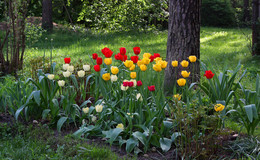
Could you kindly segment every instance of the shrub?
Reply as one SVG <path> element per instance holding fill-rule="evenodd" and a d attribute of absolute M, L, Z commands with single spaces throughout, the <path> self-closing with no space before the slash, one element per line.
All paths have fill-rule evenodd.
<path fill-rule="evenodd" d="M 235 25 L 235 13 L 231 5 L 230 0 L 202 0 L 201 13 L 201 24 L 205 26 L 212 26 L 227 27 L 231 27 Z"/>

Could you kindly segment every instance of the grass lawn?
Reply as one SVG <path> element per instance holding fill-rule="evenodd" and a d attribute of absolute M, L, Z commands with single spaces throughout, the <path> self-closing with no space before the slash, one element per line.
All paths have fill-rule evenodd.
<path fill-rule="evenodd" d="M 47 57 L 50 57 L 50 49 L 53 45 L 52 55 L 53 53 L 53 60 L 58 62 L 61 66 L 64 57 L 72 57 L 72 63 L 74 63 L 81 59 L 86 63 L 89 59 L 88 55 L 95 53 L 101 54 L 101 48 L 108 47 L 114 51 L 114 53 L 118 53 L 120 47 L 126 47 L 127 52 L 130 56 L 133 55 L 132 47 L 136 46 L 140 46 L 143 54 L 144 52 L 152 53 L 160 53 L 164 58 L 166 55 L 167 31 L 139 32 L 105 33 L 94 34 L 89 32 L 83 33 L 78 33 L 65 31 L 61 31 L 56 31 L 51 34 L 45 33 L 37 43 L 28 45 L 26 52 L 26 56 L 25 65 L 29 67 L 30 63 L 28 62 L 32 56 L 33 57 L 43 56 L 45 51 Z M 226 66 L 232 70 L 238 63 L 240 61 L 247 70 L 247 78 L 244 78 L 243 83 L 247 88 L 254 89 L 255 79 L 257 73 L 260 73 L 259 62 L 260 64 L 260 57 L 252 57 L 249 49 L 251 30 L 249 29 L 229 29 L 202 27 L 201 30 L 201 60 L 206 63 L 211 63 L 217 71 L 221 71 Z M 47 36 L 48 40 L 44 40 Z M 51 46 L 51 39 L 53 39 Z"/>
<path fill-rule="evenodd" d="M 106 160 L 123 159 L 127 158 L 122 158 L 112 152 L 110 148 L 105 146 L 103 147 L 96 145 L 87 143 L 86 140 L 73 139 L 68 135 L 64 137 L 56 134 L 46 126 L 31 126 L 26 127 L 22 125 L 12 125 L 12 127 L 5 123 L 0 123 L 0 159 L 3 160 L 13 159 L 18 160 L 18 159 L 25 160 L 30 160 L 35 159 L 39 160 L 54 159 L 58 160 L 59 159 L 87 159 L 85 160 L 94 159 L 102 159 Z"/>

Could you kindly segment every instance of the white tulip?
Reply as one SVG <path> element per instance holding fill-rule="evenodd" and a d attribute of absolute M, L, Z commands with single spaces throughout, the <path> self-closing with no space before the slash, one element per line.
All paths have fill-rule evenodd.
<path fill-rule="evenodd" d="M 66 70 L 68 69 L 69 65 L 70 64 L 63 64 L 63 69 Z"/>
<path fill-rule="evenodd" d="M 142 95 L 139 93 L 136 95 L 136 99 L 142 101 L 143 101 Z"/>
<path fill-rule="evenodd" d="M 103 106 L 101 105 L 97 105 L 95 106 L 96 112 L 102 112 L 103 108 Z"/>
<path fill-rule="evenodd" d="M 85 71 L 90 71 L 90 65 L 83 65 L 84 72 Z"/>
<path fill-rule="evenodd" d="M 48 79 L 53 80 L 54 78 L 54 74 L 49 74 L 48 77 Z"/>
<path fill-rule="evenodd" d="M 98 119 L 97 118 L 96 116 L 92 116 L 92 120 L 91 118 L 92 122 L 94 122 Z"/>
<path fill-rule="evenodd" d="M 121 84 L 121 90 L 125 91 L 129 88 L 124 86 L 123 85 L 123 84 Z"/>
<path fill-rule="evenodd" d="M 64 72 L 63 71 L 63 75 L 64 77 L 68 77 L 72 74 L 68 71 Z"/>
<path fill-rule="evenodd" d="M 62 87 L 65 85 L 65 81 L 63 80 L 59 80 L 58 83 L 59 86 Z"/>
<path fill-rule="evenodd" d="M 68 66 L 68 68 L 67 68 L 69 72 L 73 72 L 74 70 L 74 66 Z"/>
<path fill-rule="evenodd" d="M 119 78 L 115 75 L 111 75 L 111 82 L 116 82 L 118 79 Z"/>
<path fill-rule="evenodd" d="M 85 75 L 85 71 L 81 70 L 79 71 L 78 72 L 78 76 L 80 77 L 84 77 Z"/>

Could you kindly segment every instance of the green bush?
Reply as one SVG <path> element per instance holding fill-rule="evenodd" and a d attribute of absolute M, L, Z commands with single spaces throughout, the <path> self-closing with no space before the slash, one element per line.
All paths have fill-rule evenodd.
<path fill-rule="evenodd" d="M 210 26 L 227 27 L 231 27 L 235 25 L 235 14 L 234 10 L 231 5 L 230 0 L 202 0 L 201 13 L 201 24 L 204 26 Z"/>

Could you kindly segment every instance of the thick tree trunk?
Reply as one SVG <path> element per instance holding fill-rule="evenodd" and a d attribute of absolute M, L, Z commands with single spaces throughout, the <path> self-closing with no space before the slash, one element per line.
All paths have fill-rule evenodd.
<path fill-rule="evenodd" d="M 252 17 L 252 55 L 260 55 L 260 4 L 259 0 L 253 0 L 252 9 L 253 10 Z"/>
<path fill-rule="evenodd" d="M 52 16 L 52 0 L 43 0 L 42 3 L 42 28 L 47 30 L 48 31 L 52 31 L 53 27 Z"/>
<path fill-rule="evenodd" d="M 169 13 L 170 13 L 169 17 L 168 32 L 167 53 L 166 60 L 168 61 L 168 65 L 165 71 L 165 82 L 164 80 L 165 92 L 167 94 L 172 94 L 173 87 L 176 82 L 175 76 L 175 70 L 170 63 L 174 60 L 180 61 L 179 63 L 183 60 L 188 60 L 189 55 L 195 55 L 199 60 L 200 56 L 200 12 L 201 0 L 185 0 L 181 1 L 177 0 L 169 0 Z M 194 81 L 199 81 L 200 74 L 199 62 L 197 61 L 196 63 L 190 64 L 188 68 L 182 68 L 180 64 L 177 69 L 177 79 L 181 77 L 181 73 L 180 75 L 181 70 L 189 70 L 191 73 L 190 77 L 194 76 Z M 195 71 L 193 73 L 193 66 Z"/>
<path fill-rule="evenodd" d="M 249 8 L 249 0 L 244 0 L 243 11 L 243 21 L 246 23 L 250 21 Z"/>

